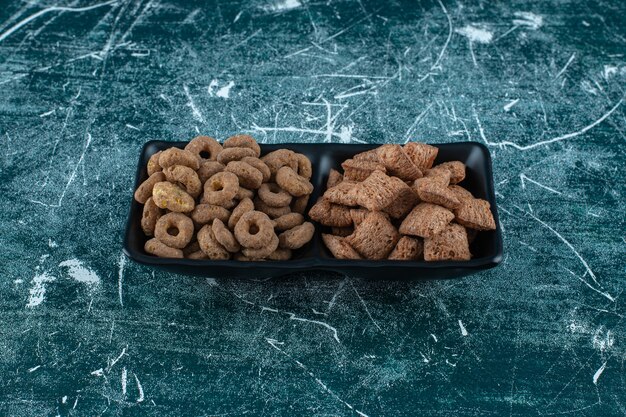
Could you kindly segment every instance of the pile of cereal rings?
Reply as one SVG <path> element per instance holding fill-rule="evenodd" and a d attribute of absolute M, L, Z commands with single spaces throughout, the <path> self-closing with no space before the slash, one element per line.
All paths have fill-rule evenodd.
<path fill-rule="evenodd" d="M 313 187 L 310 181 L 312 174 L 311 162 L 306 156 L 287 149 L 280 149 L 261 156 L 261 148 L 250 135 L 237 135 L 229 138 L 222 144 L 208 136 L 197 136 L 182 149 L 174 147 L 152 154 L 147 164 L 148 178 L 135 190 L 134 199 L 143 205 L 141 227 L 148 239 L 144 247 L 146 252 L 159 257 L 174 258 L 251 261 L 291 259 L 293 250 L 299 249 L 311 240 L 315 229 L 313 224 L 305 220 L 304 215 Z"/>

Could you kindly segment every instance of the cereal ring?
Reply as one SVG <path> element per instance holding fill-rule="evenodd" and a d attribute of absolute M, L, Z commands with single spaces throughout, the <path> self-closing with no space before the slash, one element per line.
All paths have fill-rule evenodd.
<path fill-rule="evenodd" d="M 254 204 L 250 198 L 243 198 L 237 206 L 232 212 L 228 221 L 228 227 L 232 230 L 235 226 L 243 214 L 250 211 L 254 211 Z"/>
<path fill-rule="evenodd" d="M 226 260 L 230 258 L 230 253 L 216 240 L 210 225 L 204 225 L 197 235 L 198 240 L 201 250 L 212 260 Z"/>
<path fill-rule="evenodd" d="M 194 198 L 198 197 L 202 189 L 202 184 L 196 172 L 188 167 L 180 165 L 176 165 L 167 168 L 163 171 L 167 180 L 178 185 Z"/>
<path fill-rule="evenodd" d="M 270 242 L 266 245 L 261 248 L 256 249 L 250 248 L 242 248 L 242 254 L 250 258 L 261 259 L 266 258 L 278 249 L 279 239 L 276 234 L 272 234 Z"/>
<path fill-rule="evenodd" d="M 187 150 L 183 150 L 175 147 L 172 147 L 162 152 L 159 158 L 159 164 L 162 168 L 166 168 L 175 165 L 182 165 L 187 166 L 195 170 L 199 169 L 200 161 L 200 157 Z"/>
<path fill-rule="evenodd" d="M 283 207 L 288 206 L 291 202 L 293 197 L 279 186 L 274 183 L 265 183 L 261 185 L 258 191 L 259 198 L 268 206 L 273 207 Z"/>
<path fill-rule="evenodd" d="M 166 180 L 165 175 L 161 172 L 156 172 L 151 175 L 145 181 L 141 183 L 135 192 L 134 195 L 135 200 L 142 204 L 143 204 L 152 196 L 153 192 L 153 188 L 155 184 Z"/>
<path fill-rule="evenodd" d="M 291 204 L 291 210 L 298 213 L 303 214 L 306 210 L 309 201 L 310 195 L 305 195 L 294 199 Z"/>
<path fill-rule="evenodd" d="M 210 204 L 221 205 L 226 203 L 233 199 L 237 193 L 239 186 L 239 181 L 237 176 L 230 172 L 219 172 L 208 179 L 204 185 L 204 193 L 203 200 Z"/>
<path fill-rule="evenodd" d="M 244 248 L 259 249 L 265 247 L 270 244 L 273 236 L 276 236 L 274 231 L 273 224 L 266 214 L 258 211 L 250 211 L 243 214 L 235 226 L 234 231 L 237 240 Z"/>
<path fill-rule="evenodd" d="M 283 231 L 288 230 L 300 225 L 304 222 L 304 216 L 299 213 L 289 213 L 275 219 L 274 221 L 275 225 L 275 229 L 279 231 Z"/>
<path fill-rule="evenodd" d="M 256 157 L 245 157 L 240 160 L 243 162 L 245 162 L 257 169 L 262 173 L 263 177 L 263 182 L 268 182 L 271 176 L 271 172 L 268 166 L 260 159 Z"/>
<path fill-rule="evenodd" d="M 248 135 L 242 134 L 232 136 L 225 140 L 223 144 L 223 148 L 250 148 L 255 152 L 255 156 L 258 158 L 261 152 L 260 147 L 254 138 Z"/>
<path fill-rule="evenodd" d="M 224 222 L 228 221 L 231 214 L 230 211 L 223 207 L 215 205 L 207 204 L 198 204 L 191 213 L 191 217 L 195 223 L 199 225 L 210 224 L 213 220 L 218 219 Z"/>
<path fill-rule="evenodd" d="M 277 218 L 291 212 L 290 206 L 278 207 L 273 207 L 269 206 L 262 200 L 258 196 L 254 198 L 254 203 L 256 210 L 260 211 L 266 214 L 271 218 Z"/>
<path fill-rule="evenodd" d="M 201 162 L 205 160 L 216 160 L 218 155 L 222 150 L 222 145 L 213 138 L 206 136 L 198 136 L 193 139 L 186 145 L 184 149 L 191 152 L 196 155 L 200 158 Z"/>
<path fill-rule="evenodd" d="M 147 165 L 147 172 L 149 176 L 156 172 L 162 171 L 162 167 L 160 166 L 158 161 L 162 151 L 158 151 L 149 158 Z"/>
<path fill-rule="evenodd" d="M 284 232 L 279 235 L 279 245 L 281 248 L 292 249 L 299 249 L 311 240 L 315 231 L 314 225 L 310 222 L 306 222 L 302 224 L 295 227 Z"/>
<path fill-rule="evenodd" d="M 154 202 L 151 196 L 146 202 L 144 206 L 142 216 L 141 223 L 141 227 L 144 232 L 146 236 L 153 236 L 155 227 L 158 219 L 162 216 L 163 212 Z"/>
<path fill-rule="evenodd" d="M 292 252 L 290 249 L 278 248 L 276 250 L 267 256 L 267 259 L 270 260 L 278 261 L 285 260 L 289 260 L 292 256 Z"/>
<path fill-rule="evenodd" d="M 263 179 L 263 175 L 260 171 L 249 164 L 245 162 L 239 161 L 232 161 L 227 164 L 225 171 L 228 172 L 232 172 L 238 177 L 240 185 L 246 188 L 253 189 L 257 189 L 261 186 Z"/>
<path fill-rule="evenodd" d="M 201 250 L 198 242 L 197 239 L 192 239 L 192 240 L 186 247 L 182 249 L 183 255 L 186 257 L 190 254 L 197 251 Z"/>
<path fill-rule="evenodd" d="M 310 180 L 312 176 L 312 168 L 311 161 L 303 154 L 295 153 L 295 158 L 298 164 L 296 172 L 301 176 L 308 180 Z"/>
<path fill-rule="evenodd" d="M 183 254 L 182 250 L 169 247 L 155 238 L 152 238 L 145 243 L 144 248 L 147 253 L 160 257 L 169 258 L 183 258 Z"/>
<path fill-rule="evenodd" d="M 200 165 L 200 167 L 197 172 L 198 177 L 203 184 L 211 177 L 215 174 L 224 170 L 225 166 L 222 164 L 216 161 L 207 160 L 203 160 Z"/>
<path fill-rule="evenodd" d="M 256 155 L 255 151 L 249 148 L 238 147 L 236 148 L 227 148 L 222 150 L 217 157 L 217 161 L 225 165 L 232 161 L 238 161 L 245 157 L 255 157 Z"/>
<path fill-rule="evenodd" d="M 195 201 L 190 195 L 178 186 L 169 182 L 166 181 L 160 182 L 154 185 L 153 192 L 153 199 L 157 206 L 164 209 L 166 208 L 174 212 L 189 212 L 193 210 L 195 206 Z"/>
<path fill-rule="evenodd" d="M 201 250 L 197 250 L 199 251 L 192 252 L 187 255 L 185 255 L 185 258 L 189 259 L 198 260 L 205 260 L 210 258 Z"/>
<path fill-rule="evenodd" d="M 297 170 L 298 164 L 297 160 L 294 155 L 293 151 L 286 149 L 280 149 L 269 153 L 260 159 L 267 165 L 270 170 L 271 174 L 270 181 L 274 178 L 277 172 L 281 167 L 286 166 L 290 166 L 292 169 Z"/>
<path fill-rule="evenodd" d="M 172 212 L 164 215 L 158 219 L 154 233 L 156 238 L 163 243 L 172 248 L 181 249 L 185 247 L 191 240 L 193 235 L 194 227 L 192 220 L 184 214 Z"/>
<path fill-rule="evenodd" d="M 225 226 L 223 221 L 219 219 L 215 219 L 212 224 L 212 228 L 213 234 L 215 238 L 224 248 L 230 252 L 234 253 L 240 251 L 240 246 L 231 231 Z"/>
<path fill-rule="evenodd" d="M 221 204 L 221 207 L 223 207 L 229 210 L 234 209 L 232 208 L 236 207 L 239 202 L 240 201 L 235 198 L 223 204 Z"/>
<path fill-rule="evenodd" d="M 313 189 L 313 185 L 305 178 L 297 174 L 291 167 L 283 166 L 278 171 L 276 175 L 276 181 L 279 186 L 294 196 L 298 197 L 312 193 Z"/>
<path fill-rule="evenodd" d="M 235 197 L 235 200 L 242 200 L 246 198 L 250 199 L 254 198 L 255 193 L 254 192 L 254 191 L 248 189 L 240 186 L 240 187 Z"/>

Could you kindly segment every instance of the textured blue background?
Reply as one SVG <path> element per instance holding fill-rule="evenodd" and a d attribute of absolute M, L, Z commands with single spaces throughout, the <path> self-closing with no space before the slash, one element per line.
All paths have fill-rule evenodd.
<path fill-rule="evenodd" d="M 169 0 L 92 2 L 0 0 L 0 228 L 0 415 L 116 415 L 141 411 L 154 414 L 229 415 L 287 414 L 292 415 L 626 415 L 624 297 L 625 262 L 625 169 L 626 3 L 620 1 L 417 2 L 325 1 L 290 0 L 197 2 Z M 236 132 L 250 132 L 262 142 L 401 142 L 414 138 L 434 143 L 473 140 L 485 142 L 492 151 L 499 208 L 505 241 L 505 261 L 497 269 L 460 280 L 428 282 L 367 282 L 314 272 L 265 282 L 194 278 L 163 273 L 126 261 L 120 249 L 139 150 L 148 139 L 187 140 L 201 132 L 222 139 Z"/>

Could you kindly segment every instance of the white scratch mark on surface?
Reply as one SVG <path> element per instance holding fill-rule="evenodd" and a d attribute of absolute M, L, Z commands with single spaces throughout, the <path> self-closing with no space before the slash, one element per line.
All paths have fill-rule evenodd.
<path fill-rule="evenodd" d="M 522 189 L 526 189 L 526 185 L 525 182 L 526 181 L 530 182 L 546 190 L 559 195 L 562 195 L 562 193 L 556 190 L 538 182 L 528 177 L 523 173 L 520 173 L 520 178 Z"/>
<path fill-rule="evenodd" d="M 50 207 L 57 208 L 62 206 L 62 202 L 65 196 L 67 191 L 74 180 L 76 176 L 79 167 L 83 162 L 87 151 L 91 143 L 92 137 L 88 131 L 86 134 L 87 138 L 83 151 L 79 159 L 75 165 L 73 170 L 58 200 L 57 204 L 47 204 L 40 201 L 34 200 L 29 200 L 30 202 L 41 205 L 46 207 Z"/>
<path fill-rule="evenodd" d="M 605 65 L 603 71 L 603 77 L 608 81 L 611 77 L 617 73 L 618 68 L 617 66 L 609 65 Z"/>
<path fill-rule="evenodd" d="M 212 287 L 218 286 L 218 284 L 215 278 L 207 278 L 206 281 L 209 286 L 214 286 Z"/>
<path fill-rule="evenodd" d="M 514 15 L 520 19 L 514 19 L 512 23 L 516 26 L 523 26 L 527 27 L 532 30 L 536 30 L 543 26 L 543 17 L 530 12 L 515 12 Z"/>
<path fill-rule="evenodd" d="M 140 131 L 140 129 L 136 127 L 135 126 L 130 124 L 126 124 L 126 127 L 134 130 Z"/>
<path fill-rule="evenodd" d="M 479 128 L 479 132 L 486 145 L 491 146 L 497 146 L 503 148 L 509 146 L 519 150 L 524 151 L 545 145 L 573 138 L 585 133 L 601 123 L 615 112 L 620 107 L 624 100 L 623 96 L 610 110 L 598 119 L 581 129 L 577 131 L 570 133 L 551 139 L 534 143 L 530 145 L 521 146 L 515 143 L 509 141 L 493 142 L 488 141 L 485 136 L 484 130 L 476 112 L 474 110 L 474 116 Z"/>
<path fill-rule="evenodd" d="M 597 385 L 598 381 L 598 380 L 605 369 L 607 364 L 606 360 L 599 369 L 594 373 L 593 377 L 593 381 L 594 385 Z"/>
<path fill-rule="evenodd" d="M 338 401 L 362 417 L 368 417 L 366 414 L 357 409 L 353 406 L 341 398 L 316 376 L 302 363 L 294 358 L 286 352 L 276 345 L 281 344 L 285 344 L 272 339 L 266 338 L 267 343 L 282 354 L 286 356 L 293 361 L 302 369 L 326 392 Z"/>
<path fill-rule="evenodd" d="M 134 376 L 139 393 L 139 396 L 136 401 L 138 403 L 143 402 L 145 398 L 143 388 L 136 374 L 133 371 L 133 376 Z"/>
<path fill-rule="evenodd" d="M 467 25 L 462 28 L 455 30 L 455 32 L 461 35 L 466 37 L 471 42 L 475 42 L 484 44 L 488 44 L 492 41 L 493 37 L 493 33 L 487 29 L 471 25 Z"/>
<path fill-rule="evenodd" d="M 595 275 L 585 260 L 573 246 L 570 242 L 566 240 L 563 236 L 550 226 L 546 223 L 531 213 L 526 213 L 533 219 L 554 233 L 562 242 L 566 244 L 568 248 L 572 251 L 581 262 L 584 266 L 587 272 L 591 277 L 596 284 L 600 285 L 597 280 Z M 613 297 L 607 295 L 611 301 L 614 301 Z"/>
<path fill-rule="evenodd" d="M 99 285 L 100 281 L 100 277 L 93 271 L 83 265 L 82 261 L 75 259 L 72 259 L 61 262 L 58 267 L 65 267 L 69 269 L 68 272 L 71 278 L 79 282 L 86 284 L 91 287 L 92 286 Z"/>
<path fill-rule="evenodd" d="M 407 130 L 405 134 L 405 139 L 404 144 L 408 143 L 410 139 L 410 137 L 413 133 L 414 129 L 418 127 L 424 119 L 425 116 L 429 111 L 432 106 L 432 102 L 429 106 L 418 115 L 412 124 Z"/>
<path fill-rule="evenodd" d="M 59 11 L 66 12 L 80 12 L 87 11 L 101 7 L 114 4 L 118 2 L 118 0 L 112 0 L 106 2 L 94 4 L 94 5 L 76 8 L 72 7 L 54 6 L 43 9 L 38 12 L 31 15 L 22 20 L 11 27 L 4 32 L 0 34 L 0 42 L 25 25 L 41 16 L 51 12 Z"/>
<path fill-rule="evenodd" d="M 459 318 L 458 322 L 462 336 L 468 336 L 468 333 L 462 321 Z"/>
<path fill-rule="evenodd" d="M 371 321 L 379 331 L 382 331 L 381 327 L 378 324 L 374 319 L 371 314 L 365 302 L 358 292 L 357 290 L 352 283 L 351 281 L 350 284 L 352 287 L 354 291 L 364 308 L 367 314 Z"/>
<path fill-rule="evenodd" d="M 299 0 L 282 0 L 272 4 L 262 7 L 263 10 L 267 12 L 277 13 L 291 10 L 303 6 Z"/>
<path fill-rule="evenodd" d="M 62 398 L 62 402 L 63 404 L 67 403 L 68 396 L 67 398 L 67 396 L 63 396 Z"/>
<path fill-rule="evenodd" d="M 46 272 L 44 272 L 35 276 L 32 280 L 33 286 L 30 288 L 28 302 L 25 307 L 34 307 L 40 305 L 44 301 L 45 297 L 46 290 L 45 283 L 56 281 L 56 277 L 50 275 Z"/>
<path fill-rule="evenodd" d="M 28 370 L 29 373 L 31 373 L 35 371 L 41 367 L 41 365 L 38 365 L 29 369 Z"/>
<path fill-rule="evenodd" d="M 126 262 L 126 258 L 124 254 L 122 253 L 119 260 L 118 265 L 118 294 L 119 302 L 122 307 L 124 307 L 123 300 L 123 279 L 124 269 Z"/>
<path fill-rule="evenodd" d="M 99 369 L 91 372 L 90 375 L 98 376 L 103 376 L 104 374 L 104 372 L 102 368 Z"/>
<path fill-rule="evenodd" d="M 122 393 L 123 396 L 126 397 L 127 389 L 127 369 L 124 367 L 122 371 L 121 377 Z"/>
<path fill-rule="evenodd" d="M 51 110 L 47 112 L 40 114 L 39 117 L 42 118 L 50 115 L 56 112 L 56 109 L 52 109 L 54 110 Z"/>
<path fill-rule="evenodd" d="M 503 108 L 505 112 L 509 112 L 512 107 L 516 105 L 519 101 L 519 99 L 517 99 L 510 101 L 510 102 L 503 106 Z"/>
<path fill-rule="evenodd" d="M 452 21 L 450 16 L 446 8 L 441 0 L 438 0 L 439 5 L 445 15 L 448 22 L 448 35 L 446 40 L 436 60 L 431 67 L 429 71 L 433 71 L 435 69 L 441 69 L 440 63 L 446 51 L 452 36 L 453 30 Z"/>
<path fill-rule="evenodd" d="M 556 79 L 560 77 L 567 69 L 571 63 L 572 63 L 575 58 L 576 54 L 574 53 L 572 53 L 572 54 L 564 66 L 557 74 L 554 78 Z"/>
<path fill-rule="evenodd" d="M 188 100 L 187 106 L 191 108 L 193 117 L 196 120 L 201 123 L 204 123 L 204 118 L 202 114 L 196 106 L 192 98 L 188 88 L 186 85 L 183 85 L 183 89 L 186 96 Z"/>
<path fill-rule="evenodd" d="M 123 348 L 119 356 L 112 361 L 110 363 L 107 367 L 106 370 L 106 372 L 110 372 L 110 371 L 113 367 L 126 353 L 127 346 Z"/>
<path fill-rule="evenodd" d="M 229 82 L 229 83 L 218 90 L 215 94 L 218 97 L 228 99 L 230 95 L 230 92 L 231 88 L 236 84 L 232 81 Z"/>

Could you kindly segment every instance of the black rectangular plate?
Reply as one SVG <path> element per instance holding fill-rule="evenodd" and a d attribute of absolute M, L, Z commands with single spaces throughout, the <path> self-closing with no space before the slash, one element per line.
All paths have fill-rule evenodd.
<path fill-rule="evenodd" d="M 473 257 L 470 261 L 444 261 L 436 262 L 414 261 L 394 261 L 342 260 L 333 258 L 322 242 L 321 235 L 325 228 L 316 224 L 316 232 L 311 242 L 295 252 L 292 260 L 257 262 L 170 259 L 155 257 L 144 252 L 144 245 L 147 239 L 141 229 L 142 205 L 132 199 L 124 243 L 124 253 L 137 262 L 182 274 L 216 277 L 232 277 L 257 279 L 313 270 L 328 270 L 350 276 L 377 279 L 435 279 L 460 277 L 497 266 L 502 261 L 503 251 L 501 231 L 497 212 L 490 154 L 484 145 L 474 142 L 462 142 L 446 144 L 434 144 L 440 149 L 435 164 L 453 160 L 463 161 L 467 167 L 466 178 L 461 184 L 475 196 L 489 201 L 497 227 L 495 231 L 480 232 L 470 247 Z M 311 160 L 313 169 L 312 182 L 315 188 L 309 202 L 309 207 L 325 189 L 326 182 L 330 168 L 341 169 L 341 162 L 357 153 L 376 148 L 378 144 L 306 144 L 287 143 L 283 144 L 261 144 L 262 154 L 285 148 L 304 154 Z M 149 141 L 144 145 L 139 160 L 134 189 L 147 178 L 146 164 L 152 154 L 173 146 L 183 148 L 188 142 Z"/>

